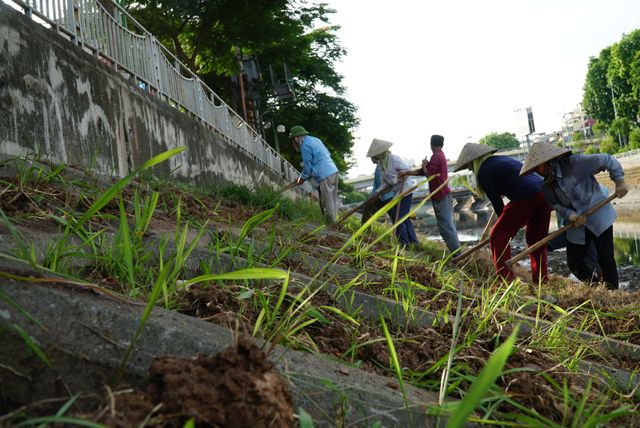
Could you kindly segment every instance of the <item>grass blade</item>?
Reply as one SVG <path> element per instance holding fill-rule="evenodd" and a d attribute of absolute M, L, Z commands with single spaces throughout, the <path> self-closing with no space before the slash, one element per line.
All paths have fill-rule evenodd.
<path fill-rule="evenodd" d="M 22 338 L 29 349 L 31 349 L 48 367 L 53 367 L 50 361 L 42 349 L 38 346 L 27 332 L 19 326 L 13 323 L 12 325 Z"/>
<path fill-rule="evenodd" d="M 496 379 L 502 374 L 502 370 L 511 352 L 515 342 L 519 328 L 519 324 L 513 331 L 506 341 L 496 349 L 479 374 L 476 380 L 471 386 L 462 401 L 459 402 L 456 409 L 447 424 L 447 428 L 463 428 L 467 419 L 479 404 L 489 390 L 494 384 Z"/>
<path fill-rule="evenodd" d="M 178 147 L 162 153 L 148 160 L 125 177 L 117 182 L 104 192 L 100 198 L 92 204 L 89 208 L 73 225 L 74 229 L 78 228 L 101 209 L 119 193 L 137 174 L 142 171 L 160 163 L 185 150 L 185 147 Z"/>

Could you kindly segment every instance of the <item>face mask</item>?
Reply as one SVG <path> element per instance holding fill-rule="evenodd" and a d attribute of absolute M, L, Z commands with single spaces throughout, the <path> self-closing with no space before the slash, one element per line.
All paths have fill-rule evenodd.
<path fill-rule="evenodd" d="M 556 177 L 557 161 L 557 159 L 553 159 L 549 161 L 545 167 L 545 174 L 543 178 L 543 182 L 546 183 L 550 183 L 554 181 Z"/>

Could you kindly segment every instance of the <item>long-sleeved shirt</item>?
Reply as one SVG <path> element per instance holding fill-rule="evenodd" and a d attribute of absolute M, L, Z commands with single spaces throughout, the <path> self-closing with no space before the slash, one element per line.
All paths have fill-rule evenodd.
<path fill-rule="evenodd" d="M 429 183 L 430 192 L 432 192 L 445 182 L 448 176 L 447 161 L 445 156 L 442 150 L 434 151 L 429 161 L 423 159 L 422 168 L 422 172 L 424 176 L 428 177 L 436 175 Z M 450 192 L 450 188 L 448 185 L 435 194 L 430 198 L 435 201 L 440 201 Z"/>
<path fill-rule="evenodd" d="M 610 178 L 614 181 L 621 181 L 625 175 L 620 162 L 608 154 L 582 155 L 577 154 L 559 160 L 556 165 L 555 178 L 549 183 L 545 183 L 543 187 L 544 196 L 548 204 L 567 222 L 570 215 L 575 214 L 582 214 L 600 201 L 607 197 L 606 191 L 601 188 L 594 175 L 601 171 L 609 171 Z M 597 236 L 598 236 L 612 225 L 616 218 L 616 212 L 610 203 L 588 216 L 583 227 L 569 228 L 567 234 L 568 241 L 575 244 L 585 244 L 584 226 Z"/>
<path fill-rule="evenodd" d="M 400 187 L 400 182 L 397 176 L 399 171 L 407 170 L 408 167 L 404 161 L 398 156 L 394 154 L 390 154 L 389 166 L 384 174 L 379 165 L 377 165 L 374 174 L 374 180 L 372 193 L 375 193 L 380 186 L 385 185 L 392 186 L 392 189 L 380 196 L 380 200 L 387 201 L 394 197 L 395 193 L 400 193 L 406 190 L 409 186 L 406 180 L 401 190 Z"/>
<path fill-rule="evenodd" d="M 492 204 L 497 216 L 501 215 L 504 205 L 502 196 L 506 196 L 510 201 L 527 199 L 533 196 L 534 194 L 542 191 L 542 178 L 536 174 L 531 174 L 524 176 L 520 176 L 520 171 L 522 167 L 522 163 L 508 156 L 495 155 L 488 158 L 483 162 L 478 172 L 477 177 L 478 182 Z"/>
<path fill-rule="evenodd" d="M 303 162 L 303 171 L 300 177 L 304 180 L 312 178 L 318 182 L 337 172 L 338 170 L 331 157 L 329 152 L 320 139 L 306 134 L 303 139 L 300 149 Z"/>

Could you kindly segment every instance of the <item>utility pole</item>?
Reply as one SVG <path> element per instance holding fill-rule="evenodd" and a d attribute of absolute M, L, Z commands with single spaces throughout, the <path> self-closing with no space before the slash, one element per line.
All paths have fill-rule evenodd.
<path fill-rule="evenodd" d="M 239 45 L 236 48 L 236 56 L 239 64 L 240 70 L 239 77 L 238 75 L 240 90 L 241 100 L 243 116 L 245 122 L 248 122 L 248 118 L 246 106 L 245 90 L 244 85 L 244 68 L 243 64 L 241 51 Z"/>
<path fill-rule="evenodd" d="M 612 102 L 612 104 L 614 112 L 614 119 L 617 120 L 618 118 L 617 110 L 615 102 L 615 95 L 611 78 L 609 78 L 609 86 L 611 90 Z M 622 147 L 621 135 L 618 132 L 618 137 L 619 147 Z"/>

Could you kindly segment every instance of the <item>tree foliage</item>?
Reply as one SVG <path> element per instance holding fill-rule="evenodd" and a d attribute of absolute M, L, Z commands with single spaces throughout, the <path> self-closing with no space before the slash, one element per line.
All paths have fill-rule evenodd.
<path fill-rule="evenodd" d="M 618 142 L 612 137 L 610 136 L 601 141 L 600 146 L 599 148 L 601 153 L 613 154 L 617 152 L 620 148 Z"/>
<path fill-rule="evenodd" d="M 480 139 L 479 143 L 493 147 L 502 150 L 514 149 L 519 147 L 519 142 L 513 134 L 506 132 L 500 134 L 493 132 Z"/>
<path fill-rule="evenodd" d="M 598 121 L 610 126 L 616 119 L 625 118 L 630 122 L 632 126 L 637 125 L 640 108 L 640 30 L 636 30 L 631 33 L 622 37 L 620 41 L 602 50 L 598 57 L 590 58 L 584 89 L 582 106 L 586 113 Z"/>
<path fill-rule="evenodd" d="M 335 33 L 339 27 L 329 25 L 329 15 L 335 12 L 324 4 L 309 4 L 303 0 L 143 0 L 129 2 L 129 12 L 175 55 L 230 105 L 234 106 L 234 86 L 230 78 L 240 73 L 240 57 L 257 58 L 264 76 L 256 85 L 261 105 L 256 107 L 264 113 L 263 120 L 285 125 L 287 129 L 299 124 L 324 141 L 341 171 L 346 171 L 352 159 L 353 132 L 358 123 L 355 106 L 345 98 L 342 77 L 335 71 L 334 64 L 347 53 L 339 44 Z M 281 72 L 283 63 L 287 65 L 292 77 L 291 84 L 296 95 L 296 101 L 283 106 L 275 100 L 268 74 L 264 75 L 270 65 Z M 296 166 L 300 157 L 294 153 L 288 141 L 280 141 L 281 152 Z M 273 133 L 265 132 L 265 139 L 275 146 Z"/>
<path fill-rule="evenodd" d="M 610 126 L 609 131 L 609 135 L 613 138 L 619 138 L 623 146 L 625 146 L 628 140 L 631 129 L 631 123 L 628 118 L 623 117 L 613 121 Z"/>
<path fill-rule="evenodd" d="M 632 149 L 636 149 L 640 148 L 640 128 L 635 128 L 630 132 L 629 139 L 629 148 Z"/>
<path fill-rule="evenodd" d="M 584 87 L 582 106 L 585 112 L 600 123 L 609 124 L 614 120 L 614 111 L 612 102 L 611 91 L 607 74 L 610 61 L 611 51 L 610 47 L 602 50 L 599 57 L 590 57 L 586 80 Z"/>

